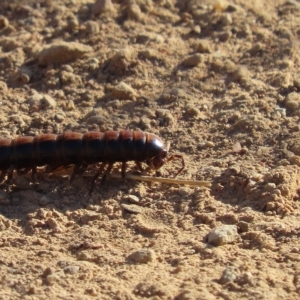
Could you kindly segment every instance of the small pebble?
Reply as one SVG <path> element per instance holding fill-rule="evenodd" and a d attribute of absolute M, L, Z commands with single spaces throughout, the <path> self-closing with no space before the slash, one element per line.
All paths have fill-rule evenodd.
<path fill-rule="evenodd" d="M 300 95 L 296 92 L 292 92 L 287 95 L 285 99 L 285 107 L 289 110 L 293 112 L 299 110 L 300 106 Z"/>
<path fill-rule="evenodd" d="M 89 69 L 94 70 L 95 70 L 99 67 L 99 63 L 100 63 L 98 59 L 96 58 L 91 58 L 91 60 L 90 58 L 88 62 L 89 68 Z"/>
<path fill-rule="evenodd" d="M 36 293 L 36 291 L 37 291 L 35 286 L 31 286 L 31 288 L 30 286 L 27 292 L 29 295 L 32 295 Z"/>
<path fill-rule="evenodd" d="M 113 4 L 111 0 L 97 0 L 95 4 L 93 5 L 92 9 L 92 13 L 93 15 L 97 15 L 101 14 L 105 12 L 113 11 L 114 9 L 114 8 Z"/>
<path fill-rule="evenodd" d="M 113 74 L 115 76 L 119 74 L 119 75 L 123 75 L 125 73 L 130 69 L 130 64 L 134 63 L 137 53 L 133 48 L 129 47 L 126 48 L 122 49 L 121 49 L 117 52 L 110 58 L 108 62 L 108 67 L 107 65 L 105 73 L 106 72 Z"/>
<path fill-rule="evenodd" d="M 236 71 L 233 74 L 233 81 L 240 82 L 249 82 L 249 81 L 251 78 L 251 74 L 249 70 L 244 66 L 240 66 L 242 67 L 238 67 Z"/>
<path fill-rule="evenodd" d="M 275 188 L 276 190 L 276 184 L 271 182 L 269 182 L 264 185 L 264 190 L 267 191 L 272 192 Z"/>
<path fill-rule="evenodd" d="M 5 17 L 1 15 L 0 18 L 0 30 L 5 28 L 9 26 L 9 20 Z"/>
<path fill-rule="evenodd" d="M 5 92 L 8 90 L 7 85 L 4 81 L 0 81 L 0 91 Z"/>
<path fill-rule="evenodd" d="M 120 100 L 126 100 L 130 99 L 131 100 L 135 100 L 136 95 L 137 95 L 135 90 L 130 86 L 127 84 L 123 82 L 121 82 L 116 86 L 114 86 L 111 92 L 111 95 L 114 97 L 119 99 Z"/>
<path fill-rule="evenodd" d="M 58 227 L 59 225 L 57 221 L 55 220 L 57 219 L 55 219 L 51 217 L 52 218 L 48 218 L 47 221 L 48 226 L 52 229 L 54 229 Z"/>
<path fill-rule="evenodd" d="M 193 117 L 196 118 L 200 117 L 201 113 L 199 109 L 195 107 L 188 107 L 186 111 L 187 113 L 188 114 Z"/>
<path fill-rule="evenodd" d="M 155 112 L 157 117 L 162 120 L 162 124 L 161 125 L 169 126 L 173 126 L 175 123 L 174 117 L 170 111 L 171 110 L 163 109 L 157 109 Z"/>
<path fill-rule="evenodd" d="M 94 297 L 96 297 L 98 294 L 97 290 L 94 288 L 89 288 L 87 289 L 86 290 L 86 294 L 90 295 Z"/>
<path fill-rule="evenodd" d="M 50 267 L 47 267 L 44 271 L 42 275 L 43 277 L 47 277 L 47 276 L 55 273 L 55 272 L 54 268 Z"/>
<path fill-rule="evenodd" d="M 63 121 L 65 117 L 61 114 L 56 114 L 55 116 L 55 120 L 58 122 L 62 122 Z"/>
<path fill-rule="evenodd" d="M 158 44 L 163 43 L 165 39 L 164 38 L 162 35 L 154 33 L 155 32 L 144 32 L 139 34 L 138 34 L 136 38 L 136 42 L 142 44 L 144 44 L 150 41 L 155 42 Z"/>
<path fill-rule="evenodd" d="M 139 201 L 140 201 L 138 197 L 134 195 L 128 195 L 127 199 L 128 199 L 129 202 L 135 204 L 139 203 Z"/>
<path fill-rule="evenodd" d="M 197 25 L 193 27 L 192 32 L 196 34 L 200 34 L 201 32 L 201 27 L 198 25 Z"/>
<path fill-rule="evenodd" d="M 240 142 L 236 142 L 232 147 L 232 151 L 235 153 L 240 153 L 242 149 Z"/>
<path fill-rule="evenodd" d="M 56 105 L 56 102 L 50 95 L 44 94 L 42 100 L 41 98 L 41 103 L 42 107 L 56 107 L 57 103 Z"/>
<path fill-rule="evenodd" d="M 143 15 L 139 6 L 133 1 L 129 1 L 128 12 L 128 18 L 137 21 L 142 19 Z"/>
<path fill-rule="evenodd" d="M 88 222 L 99 219 L 99 214 L 94 212 L 88 212 L 90 213 L 83 214 L 80 218 L 81 223 L 84 224 L 88 224 Z"/>
<path fill-rule="evenodd" d="M 75 274 L 79 272 L 80 267 L 75 265 L 70 265 L 72 266 L 68 266 L 64 268 L 64 272 L 67 274 Z"/>
<path fill-rule="evenodd" d="M 236 281 L 239 285 L 252 284 L 253 284 L 252 282 L 253 280 L 253 276 L 251 272 L 246 272 L 238 276 L 238 279 L 237 277 Z"/>
<path fill-rule="evenodd" d="M 103 116 L 92 116 L 88 118 L 87 121 L 88 124 L 93 124 L 102 125 L 107 124 L 107 117 Z"/>
<path fill-rule="evenodd" d="M 24 67 L 20 68 L 19 74 L 17 75 L 19 80 L 24 84 L 25 84 L 29 83 L 32 76 L 33 75 L 31 70 L 29 68 L 22 66 Z"/>
<path fill-rule="evenodd" d="M 224 32 L 220 32 L 218 35 L 219 41 L 224 42 L 228 40 L 228 39 L 232 37 L 232 32 L 230 31 L 222 31 Z"/>
<path fill-rule="evenodd" d="M 193 55 L 192 55 L 183 60 L 181 64 L 185 67 L 191 68 L 196 66 L 200 64 L 202 60 L 202 55 L 200 54 L 195 54 Z"/>
<path fill-rule="evenodd" d="M 180 196 L 180 197 L 185 198 L 188 196 L 190 196 L 192 194 L 193 190 L 188 187 L 183 187 L 185 186 L 181 187 L 180 187 L 178 191 L 178 192 Z"/>
<path fill-rule="evenodd" d="M 228 6 L 228 5 L 227 1 L 223 0 L 217 0 L 213 2 L 213 10 L 217 12 L 222 12 L 226 10 Z"/>
<path fill-rule="evenodd" d="M 86 32 L 90 34 L 94 34 L 99 32 L 99 26 L 97 22 L 90 20 L 91 21 L 87 21 L 85 24 L 85 28 Z"/>
<path fill-rule="evenodd" d="M 207 240 L 208 244 L 210 244 L 214 246 L 220 246 L 226 244 L 235 242 L 239 237 L 237 230 L 237 226 L 235 225 L 224 225 L 214 229 L 208 234 L 208 238 Z"/>
<path fill-rule="evenodd" d="M 212 148 L 216 145 L 211 141 L 206 141 L 205 145 L 207 146 L 205 147 Z"/>
<path fill-rule="evenodd" d="M 231 14 L 225 14 L 222 19 L 222 24 L 225 26 L 232 24 L 233 21 L 232 20 Z"/>
<path fill-rule="evenodd" d="M 272 82 L 272 86 L 273 85 L 277 87 L 283 88 L 287 88 L 293 85 L 293 75 L 290 73 L 292 72 L 278 72 L 278 73 L 274 78 Z M 297 93 L 295 92 L 288 94 L 288 96 L 294 93 Z"/>
<path fill-rule="evenodd" d="M 229 266 L 224 269 L 221 277 L 219 281 L 220 281 L 221 284 L 226 284 L 230 282 L 234 282 L 236 280 L 240 273 L 239 269 L 234 267 Z"/>
<path fill-rule="evenodd" d="M 300 166 L 300 156 L 296 155 L 293 156 L 288 159 L 288 160 L 290 163 L 295 165 Z"/>
<path fill-rule="evenodd" d="M 141 125 L 143 130 L 150 130 L 152 128 L 153 120 L 148 119 L 150 118 L 142 117 L 140 120 L 140 125 Z"/>
<path fill-rule="evenodd" d="M 52 283 L 60 281 L 63 276 L 64 278 L 64 274 L 61 272 L 56 272 L 58 273 L 51 274 L 46 277 L 46 281 L 48 284 L 52 284 Z"/>
<path fill-rule="evenodd" d="M 36 93 L 29 97 L 26 101 L 31 107 L 41 107 L 45 108 L 50 107 L 56 107 L 56 102 L 51 96 L 46 94 L 42 94 Z"/>
<path fill-rule="evenodd" d="M 139 206 L 132 204 L 131 205 L 127 204 L 121 204 L 122 208 L 128 212 L 136 214 L 141 213 L 143 210 L 143 208 Z"/>
<path fill-rule="evenodd" d="M 201 53 L 210 53 L 212 52 L 209 41 L 205 40 L 202 40 L 202 42 L 201 40 L 197 46 L 197 51 L 199 51 Z"/>
<path fill-rule="evenodd" d="M 128 258 L 136 263 L 146 263 L 154 261 L 156 259 L 156 255 L 154 251 L 150 249 L 142 249 L 137 251 L 136 251 L 131 254 Z"/>
<path fill-rule="evenodd" d="M 91 257 L 88 253 L 82 252 L 81 252 L 77 255 L 77 259 L 81 261 L 87 261 L 91 259 Z"/>
<path fill-rule="evenodd" d="M 79 21 L 77 17 L 73 16 L 69 19 L 68 20 L 67 25 L 67 29 L 72 30 L 73 30 L 73 31 L 78 29 L 79 25 Z"/>
<path fill-rule="evenodd" d="M 286 116 L 286 109 L 284 108 L 276 108 L 276 110 L 275 108 L 276 112 L 278 112 L 282 118 L 285 118 Z"/>
<path fill-rule="evenodd" d="M 239 227 L 239 232 L 248 232 L 249 230 L 249 223 L 244 221 L 239 221 L 237 225 L 238 229 Z"/>

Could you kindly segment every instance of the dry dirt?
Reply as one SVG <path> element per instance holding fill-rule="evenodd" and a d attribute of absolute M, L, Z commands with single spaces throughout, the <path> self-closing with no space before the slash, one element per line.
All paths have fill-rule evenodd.
<path fill-rule="evenodd" d="M 103 185 L 97 184 L 95 191 L 89 196 L 90 178 L 78 178 L 70 185 L 66 176 L 41 176 L 38 183 L 32 183 L 29 177 L 15 176 L 12 182 L 3 184 L 0 191 L 0 299 L 274 299 L 300 299 L 300 181 L 300 74 L 300 2 L 291 0 L 224 1 L 196 0 L 173 0 L 99 1 L 95 4 L 90 0 L 0 0 L 0 137 L 12 139 L 19 136 L 70 131 L 137 129 L 154 133 L 171 143 L 170 152 L 184 155 L 186 167 L 179 178 L 211 181 L 211 188 L 117 180 L 111 179 Z M 180 165 L 177 160 L 167 164 L 160 172 L 162 177 L 172 177 Z M 117 165 L 114 172 L 121 172 Z"/>

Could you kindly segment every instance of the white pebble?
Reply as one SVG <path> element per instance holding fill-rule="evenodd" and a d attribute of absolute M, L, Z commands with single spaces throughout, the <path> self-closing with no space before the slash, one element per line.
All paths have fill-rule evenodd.
<path fill-rule="evenodd" d="M 239 237 L 237 230 L 237 226 L 235 225 L 224 225 L 214 229 L 209 233 L 207 241 L 209 245 L 210 244 L 216 246 L 220 246 L 226 244 L 235 242 Z"/>
<path fill-rule="evenodd" d="M 220 279 L 220 283 L 223 284 L 229 283 L 230 282 L 234 282 L 237 278 L 240 272 L 237 268 L 229 266 L 223 270 L 223 271 L 222 275 Z"/>
<path fill-rule="evenodd" d="M 155 260 L 156 259 L 156 255 L 154 251 L 150 249 L 143 249 L 133 252 L 129 257 L 129 259 L 137 263 L 147 263 Z"/>
<path fill-rule="evenodd" d="M 134 195 L 128 195 L 128 201 L 131 203 L 136 204 L 140 202 L 138 201 L 140 201 L 138 197 Z"/>

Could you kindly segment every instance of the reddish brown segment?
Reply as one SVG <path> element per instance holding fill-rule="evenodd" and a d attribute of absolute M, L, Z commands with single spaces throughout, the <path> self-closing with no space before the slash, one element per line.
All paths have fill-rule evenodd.
<path fill-rule="evenodd" d="M 178 171 L 181 172 L 184 167 L 184 161 L 182 156 L 177 155 L 167 158 L 167 151 L 164 146 L 163 141 L 157 136 L 151 133 L 124 130 L 119 132 L 115 131 L 98 132 L 94 131 L 83 134 L 76 132 L 66 132 L 60 135 L 50 134 L 43 134 L 35 137 L 27 136 L 17 138 L 12 140 L 6 139 L 0 139 L 0 170 L 2 171 L 0 178 L 2 181 L 8 169 L 32 169 L 34 174 L 37 166 L 47 166 L 47 169 L 52 171 L 59 167 L 73 164 L 75 166 L 74 173 L 71 178 L 73 179 L 76 174 L 82 174 L 89 164 L 101 162 L 103 163 L 94 179 L 96 179 L 104 169 L 107 164 L 109 166 L 103 176 L 103 180 L 111 170 L 115 162 L 122 162 L 122 174 L 125 178 L 126 166 L 126 161 L 135 161 L 140 169 L 142 161 L 154 169 L 158 169 L 168 161 L 178 158 L 182 160 L 182 168 Z"/>

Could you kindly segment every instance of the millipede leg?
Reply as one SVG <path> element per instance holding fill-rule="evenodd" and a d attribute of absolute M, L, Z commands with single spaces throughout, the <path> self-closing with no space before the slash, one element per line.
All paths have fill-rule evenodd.
<path fill-rule="evenodd" d="M 121 172 L 123 180 L 125 179 L 126 174 L 126 170 L 127 166 L 126 162 L 122 162 Z"/>
<path fill-rule="evenodd" d="M 11 182 L 13 178 L 14 170 L 15 169 L 12 168 L 8 169 L 7 176 L 7 182 Z"/>
<path fill-rule="evenodd" d="M 96 181 L 103 171 L 107 164 L 108 163 L 102 163 L 97 173 L 93 176 L 91 184 L 90 193 L 92 193 L 94 189 L 95 185 L 95 183 Z"/>
<path fill-rule="evenodd" d="M 25 175 L 33 168 L 29 167 L 27 168 L 17 169 L 18 176 L 19 175 Z"/>
<path fill-rule="evenodd" d="M 135 161 L 135 163 L 137 167 L 139 170 L 139 171 L 144 172 L 144 170 L 142 166 L 142 163 L 138 161 Z"/>
<path fill-rule="evenodd" d="M 107 170 L 105 172 L 102 177 L 101 182 L 103 183 L 105 182 L 108 175 L 110 174 L 113 167 L 113 164 L 115 163 L 109 163 Z"/>
<path fill-rule="evenodd" d="M 70 177 L 70 183 L 72 183 L 76 176 L 77 175 L 78 175 L 81 165 L 75 165 L 73 172 Z"/>
<path fill-rule="evenodd" d="M 33 166 L 31 170 L 32 173 L 31 174 L 32 181 L 34 184 L 37 180 L 37 166 Z"/>
<path fill-rule="evenodd" d="M 6 170 L 2 170 L 0 177 L 0 183 L 2 183 L 3 182 L 5 177 L 7 174 L 7 168 Z"/>
<path fill-rule="evenodd" d="M 175 177 L 179 175 L 183 170 L 185 168 L 185 164 L 184 159 L 182 155 L 173 155 L 167 159 L 165 163 L 169 162 L 175 159 L 181 159 L 182 166 L 175 175 Z"/>
<path fill-rule="evenodd" d="M 54 163 L 56 164 L 47 165 L 44 172 L 47 173 L 53 173 L 53 171 L 54 171 L 63 165 L 60 163 Z"/>
<path fill-rule="evenodd" d="M 76 164 L 72 174 L 70 178 L 70 182 L 71 184 L 76 177 L 77 176 L 82 176 L 82 175 L 86 170 L 88 166 L 87 164 L 81 164 L 83 165 L 78 164 L 77 166 Z"/>

